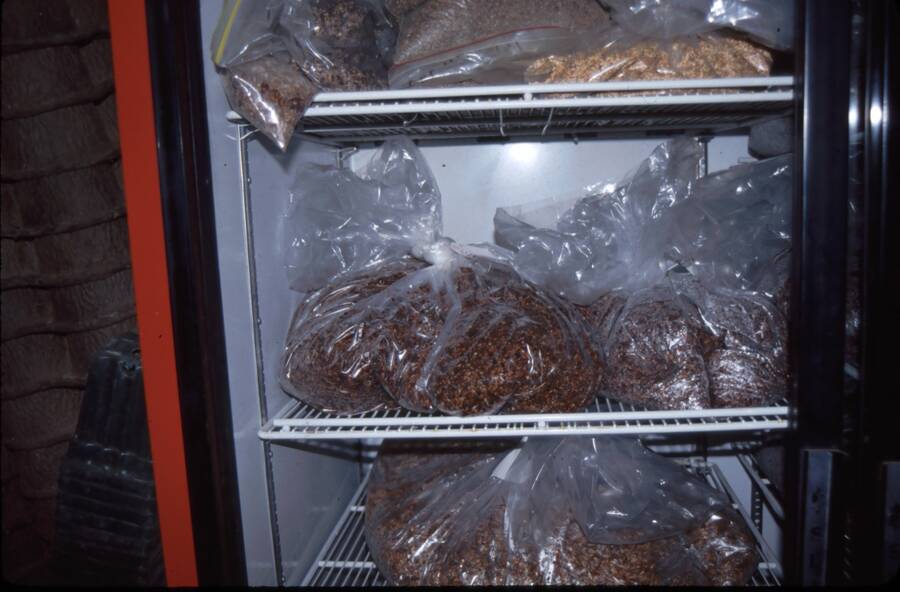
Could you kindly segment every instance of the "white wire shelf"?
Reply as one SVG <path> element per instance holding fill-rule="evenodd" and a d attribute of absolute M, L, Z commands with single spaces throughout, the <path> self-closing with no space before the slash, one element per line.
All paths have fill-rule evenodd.
<path fill-rule="evenodd" d="M 425 89 L 319 93 L 305 113 L 299 126 L 304 134 L 339 142 L 372 141 L 390 135 L 406 135 L 418 138 L 439 137 L 491 137 L 570 134 L 667 135 L 684 131 L 708 133 L 744 127 L 761 118 L 789 113 L 793 105 L 793 76 L 533 85 L 477 86 Z"/>
<path fill-rule="evenodd" d="M 462 417 L 422 414 L 403 409 L 371 412 L 350 416 L 330 415 L 299 401 L 291 401 L 259 430 L 259 437 L 270 441 L 381 438 L 465 438 L 584 435 L 624 435 L 713 432 L 753 432 L 788 429 L 788 408 L 785 400 L 778 406 L 763 407 L 667 411 L 651 411 L 599 397 L 582 413 L 469 416 Z"/>
<path fill-rule="evenodd" d="M 364 531 L 364 520 L 367 480 L 364 480 L 324 545 L 313 565 L 302 581 L 302 586 L 352 587 L 386 586 L 387 583 L 372 560 L 367 547 Z M 734 507 L 740 514 L 756 541 L 761 560 L 748 585 L 755 586 L 781 586 L 781 568 L 775 556 L 752 521 L 718 467 L 701 459 L 687 459 L 682 461 L 695 473 L 705 478 L 712 487 L 726 494 Z"/>

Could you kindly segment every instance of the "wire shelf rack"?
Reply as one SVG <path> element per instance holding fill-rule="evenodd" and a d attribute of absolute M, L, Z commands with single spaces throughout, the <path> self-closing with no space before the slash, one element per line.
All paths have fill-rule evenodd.
<path fill-rule="evenodd" d="M 272 441 L 383 438 L 466 438 L 582 435 L 621 435 L 722 432 L 756 432 L 788 429 L 788 408 L 786 400 L 777 406 L 766 407 L 663 411 L 649 411 L 598 396 L 589 408 L 580 413 L 467 416 L 462 417 L 416 413 L 405 409 L 369 412 L 351 416 L 330 415 L 299 401 L 291 401 L 259 430 L 259 438 Z"/>
<path fill-rule="evenodd" d="M 312 567 L 302 581 L 302 585 L 329 587 L 363 587 L 388 585 L 369 554 L 364 532 L 364 521 L 367 479 L 365 478 L 324 545 Z M 748 585 L 757 586 L 781 586 L 781 569 L 775 556 L 752 521 L 718 467 L 701 459 L 692 458 L 681 461 L 693 472 L 701 476 L 714 488 L 725 493 L 734 507 L 741 515 L 756 541 L 761 560 Z"/>
<path fill-rule="evenodd" d="M 568 134 L 669 135 L 683 132 L 708 133 L 744 127 L 757 119 L 789 113 L 793 105 L 793 76 L 533 85 L 475 86 L 427 89 L 318 93 L 299 124 L 303 134 L 342 143 L 370 141 L 397 134 L 418 138 L 534 136 Z"/>

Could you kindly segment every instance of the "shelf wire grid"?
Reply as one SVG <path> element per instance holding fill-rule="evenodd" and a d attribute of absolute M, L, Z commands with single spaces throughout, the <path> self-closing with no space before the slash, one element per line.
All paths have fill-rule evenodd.
<path fill-rule="evenodd" d="M 788 114 L 793 108 L 793 77 L 769 77 L 531 85 L 483 86 L 328 93 L 319 93 L 304 114 L 301 124 L 303 134 L 337 142 L 373 141 L 386 136 L 399 134 L 419 138 L 618 133 L 660 134 L 684 131 L 709 132 L 743 127 L 760 118 Z"/>
<path fill-rule="evenodd" d="M 466 438 L 581 435 L 614 435 L 719 432 L 753 432 L 788 429 L 788 407 L 786 401 L 771 407 L 653 411 L 598 396 L 591 405 L 581 413 L 549 414 L 519 414 L 476 416 L 453 416 L 417 413 L 404 409 L 381 410 L 348 416 L 339 416 L 320 411 L 300 401 L 291 401 L 259 430 L 259 438 L 272 441 L 377 438 Z"/>
<path fill-rule="evenodd" d="M 330 587 L 355 587 L 384 586 L 388 585 L 372 559 L 365 540 L 364 521 L 366 498 L 367 475 L 324 545 L 312 567 L 303 580 L 302 585 Z M 761 561 L 747 584 L 753 586 L 781 586 L 781 569 L 776 557 L 766 543 L 760 531 L 753 523 L 748 513 L 738 501 L 737 496 L 717 466 L 697 458 L 680 460 L 689 470 L 705 479 L 710 486 L 726 495 L 753 535 Z"/>

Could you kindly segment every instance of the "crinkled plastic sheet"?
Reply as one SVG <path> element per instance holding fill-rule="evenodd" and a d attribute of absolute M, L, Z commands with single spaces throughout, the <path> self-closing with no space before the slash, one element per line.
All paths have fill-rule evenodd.
<path fill-rule="evenodd" d="M 627 181 L 577 201 L 568 211 L 555 204 L 534 211 L 498 210 L 495 220 L 497 242 L 514 250 L 513 264 L 523 276 L 579 304 L 605 360 L 600 392 L 609 397 L 653 409 L 697 409 L 713 407 L 746 407 L 773 404 L 786 394 L 786 318 L 771 298 L 785 298 L 782 278 L 786 249 L 790 248 L 790 156 L 733 167 L 719 174 L 697 179 L 701 153 L 696 140 L 681 138 L 659 146 Z M 556 228 L 539 228 L 523 220 L 545 220 L 556 217 Z"/>
<path fill-rule="evenodd" d="M 589 48 L 573 53 L 558 53 L 537 59 L 527 67 L 525 77 L 529 83 L 574 83 L 619 81 L 730 78 L 768 76 L 772 65 L 772 56 L 769 50 L 745 40 L 716 33 L 683 36 L 668 40 L 650 39 L 635 35 L 618 28 L 613 28 L 596 39 Z M 657 90 L 653 91 L 632 91 L 626 94 L 654 95 L 684 92 L 676 90 Z M 627 93 L 618 92 L 604 95 L 615 96 Z M 725 92 L 720 89 L 705 92 Z"/>
<path fill-rule="evenodd" d="M 702 172 L 703 146 L 694 138 L 680 137 L 659 145 L 626 180 L 618 183 L 603 183 L 586 190 L 587 195 L 572 204 L 558 202 L 527 208 L 500 208 L 495 215 L 495 239 L 498 244 L 514 251 L 513 264 L 523 276 L 578 304 L 588 305 L 610 291 L 651 285 L 663 278 L 666 267 L 659 265 L 665 248 L 656 229 L 665 211 L 687 198 Z"/>
<path fill-rule="evenodd" d="M 367 269 L 410 252 L 415 245 L 433 243 L 441 233 L 441 194 L 434 176 L 422 154 L 410 139 L 401 137 L 386 140 L 359 171 L 328 165 L 309 164 L 301 168 L 291 194 L 291 201 L 283 223 L 285 263 L 291 287 L 301 292 L 317 289 L 339 274 Z"/>
<path fill-rule="evenodd" d="M 680 36 L 703 33 L 720 28 L 729 28 L 749 35 L 761 43 L 778 50 L 789 50 L 793 47 L 794 33 L 794 2 L 789 0 L 603 0 L 610 9 L 613 21 L 635 34 L 655 39 L 672 39 Z"/>
<path fill-rule="evenodd" d="M 767 273 L 786 274 L 787 266 L 774 264 L 791 246 L 791 217 L 793 192 L 792 155 L 786 154 L 774 158 L 738 165 L 700 179 L 695 186 L 694 194 L 670 212 L 671 218 L 660 231 L 666 234 L 665 242 L 671 247 L 669 255 L 697 276 L 713 283 L 736 289 L 754 289 Z M 777 277 L 766 281 L 778 283 Z"/>
<path fill-rule="evenodd" d="M 390 444 L 384 447 L 376 461 L 369 482 L 365 522 L 367 543 L 376 565 L 392 585 L 478 585 L 549 584 L 744 585 L 758 560 L 752 537 L 724 497 L 672 461 L 653 454 L 633 438 L 529 439 L 519 445 L 496 442 Z"/>
<path fill-rule="evenodd" d="M 224 5 L 211 47 L 213 60 L 220 69 L 226 94 L 233 109 L 284 151 L 303 113 L 319 89 L 338 90 L 356 90 L 384 88 L 396 38 L 394 29 L 379 3 L 369 0 L 227 0 Z"/>
<path fill-rule="evenodd" d="M 390 84 L 392 88 L 468 83 L 495 84 L 523 82 L 523 73 L 528 61 L 549 53 L 576 49 L 607 26 L 607 14 L 596 0 L 424 0 L 420 2 L 388 2 L 386 8 L 394 14 L 398 23 L 398 38 L 394 64 L 390 72 Z"/>

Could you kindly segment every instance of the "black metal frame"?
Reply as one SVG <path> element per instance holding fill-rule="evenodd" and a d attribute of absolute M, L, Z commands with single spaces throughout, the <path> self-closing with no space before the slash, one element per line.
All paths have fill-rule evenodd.
<path fill-rule="evenodd" d="M 839 452 L 843 427 L 844 329 L 845 315 L 849 132 L 848 114 L 850 81 L 851 6 L 849 0 L 824 1 L 797 2 L 798 30 L 796 48 L 798 81 L 796 110 L 795 177 L 791 311 L 790 319 L 793 428 L 788 436 L 789 445 L 786 460 L 786 509 L 785 566 L 788 583 L 820 585 L 839 581 L 839 575 L 844 515 L 839 477 L 842 461 Z"/>
<path fill-rule="evenodd" d="M 853 479 L 859 486 L 852 508 L 854 529 L 859 535 L 852 538 L 853 556 L 859 560 L 855 572 L 857 583 L 872 584 L 884 582 L 896 568 L 900 552 L 895 539 L 891 549 L 886 548 L 888 503 L 894 505 L 894 521 L 900 519 L 900 499 L 886 499 L 886 463 L 900 461 L 900 438 L 897 434 L 896 421 L 900 414 L 900 403 L 891 373 L 896 363 L 891 355 L 896 349 L 896 337 L 900 328 L 895 301 L 900 273 L 900 258 L 896 233 L 900 190 L 897 180 L 898 152 L 897 116 L 898 50 L 897 36 L 900 32 L 900 10 L 896 2 L 868 1 L 865 6 L 866 16 L 864 88 L 860 126 L 863 133 L 863 197 L 862 210 L 863 242 L 860 356 L 860 393 L 858 410 L 859 436 L 853 440 L 854 471 Z M 893 566 L 889 566 L 889 555 L 893 557 Z"/>
<path fill-rule="evenodd" d="M 162 203 L 167 245 L 167 258 L 182 425 L 198 578 L 200 585 L 246 585 L 247 581 L 230 404 L 219 277 L 203 69 L 203 54 L 198 1 L 194 0 L 155 0 L 146 2 L 146 6 Z"/>

